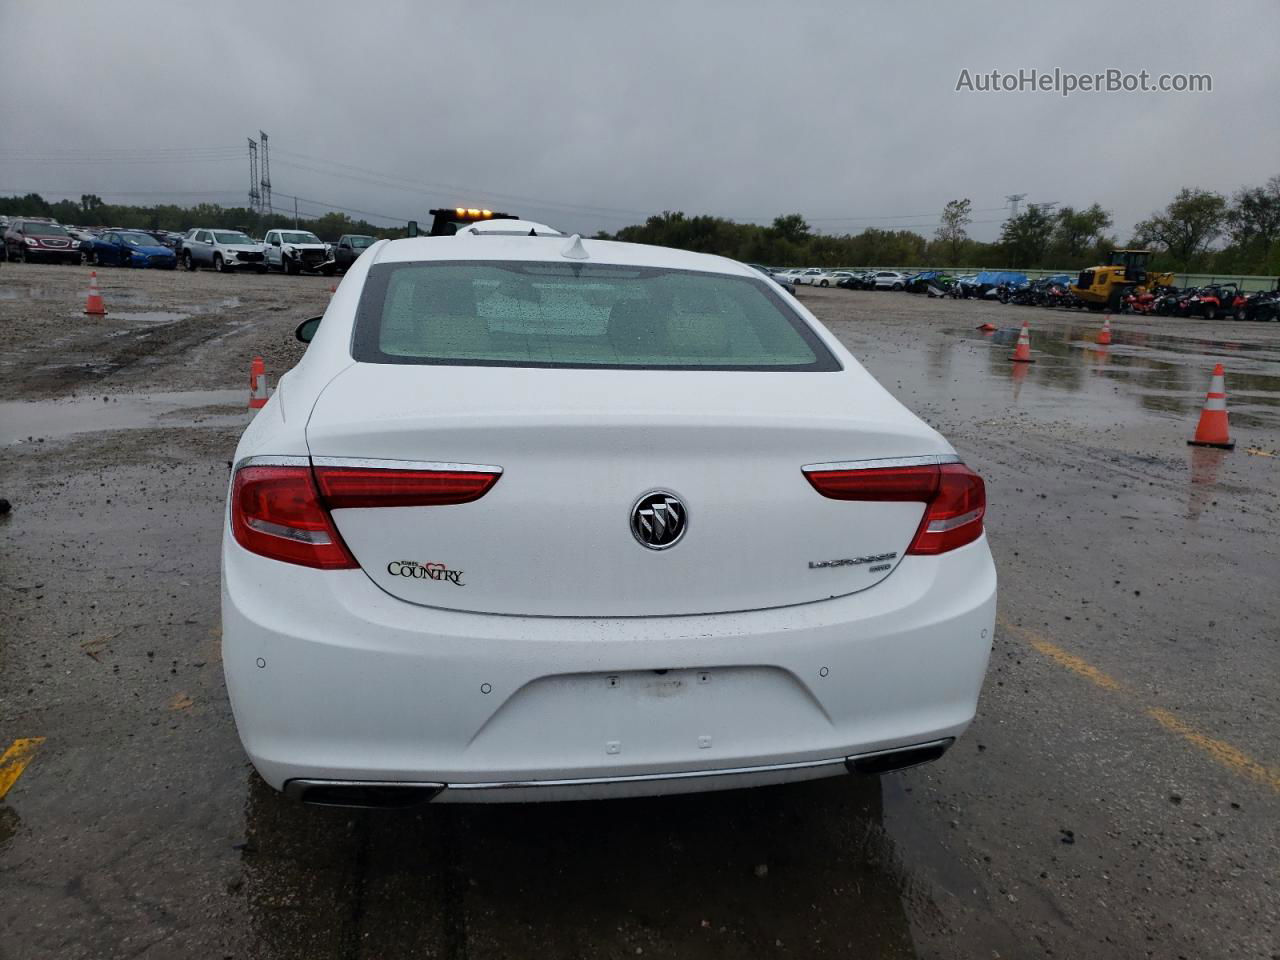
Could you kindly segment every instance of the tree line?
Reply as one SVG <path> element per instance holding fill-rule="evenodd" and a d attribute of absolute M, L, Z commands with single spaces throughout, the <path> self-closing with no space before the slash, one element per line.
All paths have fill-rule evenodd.
<path fill-rule="evenodd" d="M 738 222 L 720 217 L 667 211 L 598 238 L 662 245 L 771 265 L 944 267 L 1077 269 L 1096 263 L 1119 244 L 1110 212 L 1095 203 L 1086 207 L 1033 205 L 1004 222 L 998 241 L 982 242 L 969 237 L 972 205 L 968 198 L 947 202 L 931 237 L 913 230 L 868 228 L 856 234 L 817 234 L 801 214 L 780 215 L 768 226 Z M 1260 186 L 1242 188 L 1232 196 L 1193 187 L 1184 188 L 1164 207 L 1136 224 L 1126 244 L 1154 249 L 1153 268 L 1185 272 L 1268 275 L 1280 274 L 1280 178 L 1278 174 Z M 280 214 L 267 216 L 245 207 L 224 207 L 216 204 L 135 206 L 108 204 L 92 193 L 75 200 L 48 201 L 33 192 L 24 196 L 0 197 L 0 211 L 11 216 L 49 216 L 67 224 L 178 231 L 200 226 L 241 229 L 260 237 L 269 229 L 295 227 L 294 218 Z M 347 232 L 385 237 L 403 236 L 403 228 L 379 226 L 334 211 L 319 218 L 300 219 L 296 225 L 330 241 Z"/>
<path fill-rule="evenodd" d="M 260 238 L 269 229 L 296 228 L 311 231 L 323 239 L 334 240 L 344 234 L 358 234 L 379 237 L 404 236 L 404 228 L 376 226 L 363 220 L 355 220 L 340 212 L 333 212 L 318 218 L 295 218 L 283 214 L 265 215 L 246 207 L 225 207 L 215 204 L 202 203 L 189 207 L 167 204 L 144 206 L 108 204 L 94 194 L 81 195 L 79 202 L 72 200 L 48 201 L 36 192 L 21 196 L 0 197 L 0 213 L 10 216 L 48 217 L 64 224 L 88 227 L 116 227 L 183 232 L 194 227 L 204 227 L 242 230 Z"/>
<path fill-rule="evenodd" d="M 668 211 L 598 238 L 664 245 L 767 265 L 944 267 L 1077 269 L 1101 262 L 1109 250 L 1121 246 L 1110 212 L 1095 203 L 1086 207 L 1033 205 L 1004 222 L 998 241 L 982 242 L 969 237 L 972 204 L 968 198 L 947 202 L 932 237 L 910 230 L 866 229 L 856 234 L 832 235 L 815 233 L 800 213 L 780 216 L 767 226 L 741 223 L 719 217 Z M 1183 188 L 1165 207 L 1136 224 L 1125 244 L 1154 250 L 1153 268 L 1185 272 L 1206 272 L 1263 275 L 1280 274 L 1280 174 L 1261 186 L 1243 188 L 1232 197 L 1199 188 Z"/>

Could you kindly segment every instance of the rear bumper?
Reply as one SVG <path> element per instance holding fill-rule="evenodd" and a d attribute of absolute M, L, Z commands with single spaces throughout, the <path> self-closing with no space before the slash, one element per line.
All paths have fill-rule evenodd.
<path fill-rule="evenodd" d="M 307 779 L 289 779 L 284 785 L 284 793 L 293 800 L 324 806 L 379 808 L 404 808 L 432 802 L 522 802 L 639 797 L 675 793 L 705 792 L 823 778 L 848 772 L 870 774 L 902 769 L 939 758 L 952 744 L 954 737 L 904 748 L 846 757 L 736 768 L 718 768 L 682 772 L 608 776 L 559 780 L 539 780 L 448 783 L 438 782 L 379 782 Z"/>
<path fill-rule="evenodd" d="M 995 572 L 985 538 L 941 557 L 907 557 L 884 582 L 862 593 L 813 604 L 715 616 L 590 619 L 478 615 L 436 610 L 392 599 L 359 571 L 319 572 L 265 560 L 228 541 L 223 556 L 223 659 L 231 702 L 244 748 L 268 784 L 300 793 L 303 781 L 420 785 L 439 801 L 557 799 L 681 792 L 805 779 L 843 772 L 849 759 L 960 736 L 974 715 L 994 630 Z"/>

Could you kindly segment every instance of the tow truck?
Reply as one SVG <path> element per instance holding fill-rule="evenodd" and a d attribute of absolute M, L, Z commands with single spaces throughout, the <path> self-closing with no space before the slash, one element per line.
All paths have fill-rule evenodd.
<path fill-rule="evenodd" d="M 432 220 L 429 236 L 453 236 L 460 229 L 474 222 L 498 219 L 520 219 L 514 214 L 497 212 L 487 209 L 457 207 L 455 208 L 442 208 L 429 210 Z M 408 221 L 408 237 L 415 237 L 420 235 L 419 225 L 417 221 Z"/>

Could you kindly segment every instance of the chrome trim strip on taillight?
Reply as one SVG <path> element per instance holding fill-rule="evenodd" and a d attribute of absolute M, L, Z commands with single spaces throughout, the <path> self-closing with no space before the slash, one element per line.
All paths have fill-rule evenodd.
<path fill-rule="evenodd" d="M 502 466 L 456 463 L 362 458 L 312 457 L 311 462 L 317 467 L 433 471 L 463 473 L 472 472 L 494 474 L 501 474 L 503 470 Z"/>
<path fill-rule="evenodd" d="M 233 472 L 249 466 L 298 466 L 307 467 L 311 465 L 311 458 L 304 456 L 248 456 L 236 463 Z"/>
<path fill-rule="evenodd" d="M 960 456 L 953 454 L 939 454 L 908 457 L 871 459 L 811 464 L 802 467 L 802 471 L 807 472 L 834 471 L 838 470 L 849 471 L 906 467 L 942 465 L 962 462 Z"/>
<path fill-rule="evenodd" d="M 980 519 L 983 515 L 985 508 L 965 513 L 951 518 L 930 520 L 925 531 L 931 533 L 945 533 Z"/>

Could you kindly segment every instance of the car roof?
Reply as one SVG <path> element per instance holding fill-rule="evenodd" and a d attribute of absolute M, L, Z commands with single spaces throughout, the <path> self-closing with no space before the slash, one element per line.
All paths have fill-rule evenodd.
<path fill-rule="evenodd" d="M 383 241 L 374 256 L 374 263 L 474 260 L 479 261 L 534 261 L 602 264 L 677 269 L 756 277 L 757 273 L 742 263 L 723 257 L 651 245 L 560 236 L 554 237 L 513 236 L 500 234 L 468 234 L 454 237 L 421 237 Z M 579 243 L 586 257 L 565 257 L 562 252 Z"/>

